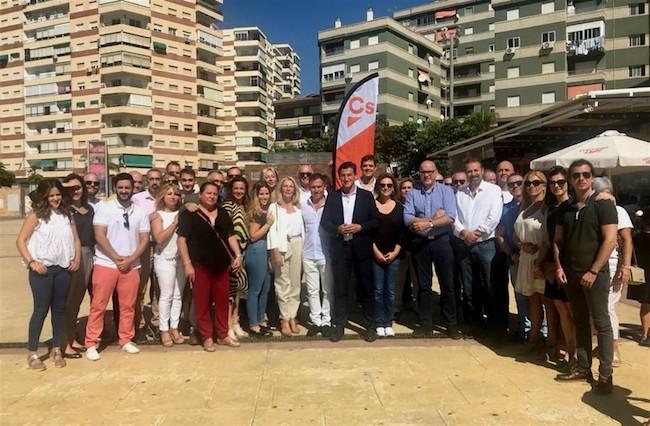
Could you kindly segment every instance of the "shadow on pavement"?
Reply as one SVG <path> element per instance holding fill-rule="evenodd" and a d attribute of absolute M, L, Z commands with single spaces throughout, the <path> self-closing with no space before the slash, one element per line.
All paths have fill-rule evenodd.
<path fill-rule="evenodd" d="M 643 409 L 632 404 L 630 401 L 646 403 L 650 403 L 650 399 L 642 398 L 629 397 L 631 390 L 615 385 L 612 395 L 600 395 L 590 391 L 585 393 L 582 398 L 583 402 L 596 410 L 618 422 L 622 425 L 637 425 L 644 424 L 643 422 L 650 418 L 650 411 Z M 639 421 L 634 417 L 641 417 L 644 421 Z"/>

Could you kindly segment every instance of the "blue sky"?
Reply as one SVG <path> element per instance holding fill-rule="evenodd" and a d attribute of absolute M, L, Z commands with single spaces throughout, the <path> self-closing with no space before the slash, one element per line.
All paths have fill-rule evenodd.
<path fill-rule="evenodd" d="M 301 74 L 302 86 L 301 95 L 318 92 L 318 56 L 317 35 L 318 31 L 334 27 L 335 17 L 340 16 L 343 25 L 364 21 L 367 8 L 372 6 L 375 17 L 392 15 L 393 11 L 427 3 L 427 0 L 375 0 L 371 1 L 345 0 L 223 0 L 223 10 L 224 17 L 223 28 L 246 26 L 258 26 L 273 43 L 290 43 L 301 57 Z"/>

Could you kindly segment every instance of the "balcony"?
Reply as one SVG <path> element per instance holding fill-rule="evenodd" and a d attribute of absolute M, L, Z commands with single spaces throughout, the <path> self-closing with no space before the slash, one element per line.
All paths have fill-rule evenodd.
<path fill-rule="evenodd" d="M 70 138 L 71 134 L 71 127 L 60 127 L 58 128 L 50 128 L 32 129 L 28 129 L 25 135 L 25 140 L 29 142 L 47 141 L 51 141 L 53 139 L 57 139 Z"/>
<path fill-rule="evenodd" d="M 582 40 L 570 41 L 567 42 L 567 55 L 574 56 L 579 56 L 598 55 L 603 53 L 605 48 L 604 43 L 604 38 L 605 37 L 601 36 L 591 38 Z"/>
<path fill-rule="evenodd" d="M 149 8 L 150 4 L 149 0 L 99 0 L 99 4 L 102 5 L 114 3 L 129 3 Z"/>

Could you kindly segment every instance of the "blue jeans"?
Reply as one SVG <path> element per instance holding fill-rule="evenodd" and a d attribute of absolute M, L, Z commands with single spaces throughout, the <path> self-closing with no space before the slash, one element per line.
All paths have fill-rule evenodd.
<path fill-rule="evenodd" d="M 521 294 L 515 291 L 515 299 L 517 308 L 518 324 L 518 336 L 525 339 L 531 328 L 531 323 L 528 317 L 528 297 Z M 513 264 L 509 265 L 510 275 L 510 280 L 513 288 L 515 288 L 518 266 Z"/>
<path fill-rule="evenodd" d="M 264 321 L 265 314 L 271 280 L 271 276 L 268 266 L 268 258 L 267 243 L 266 239 L 261 239 L 249 245 L 246 250 L 246 269 L 249 281 L 248 296 L 246 301 L 249 326 L 254 326 L 259 324 Z"/>
<path fill-rule="evenodd" d="M 71 281 L 71 275 L 68 270 L 59 266 L 49 266 L 45 275 L 41 275 L 29 270 L 29 282 L 33 296 L 33 312 L 29 322 L 28 343 L 28 350 L 33 352 L 37 350 L 44 321 L 51 308 L 51 318 L 53 338 L 52 343 L 52 348 L 60 348 L 65 341 L 65 307 Z"/>
<path fill-rule="evenodd" d="M 395 281 L 400 262 L 400 258 L 396 258 L 393 262 L 387 265 L 381 265 L 373 261 L 373 284 L 375 307 L 375 318 L 377 327 L 391 327 L 394 313 L 395 299 Z"/>

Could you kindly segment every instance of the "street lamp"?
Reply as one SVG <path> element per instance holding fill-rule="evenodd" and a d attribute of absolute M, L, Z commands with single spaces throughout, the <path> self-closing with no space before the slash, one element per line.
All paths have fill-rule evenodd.
<path fill-rule="evenodd" d="M 450 45 L 449 52 L 450 76 L 449 81 L 449 92 L 448 96 L 449 100 L 449 117 L 453 119 L 454 117 L 454 89 L 453 85 L 454 79 L 454 51 L 457 50 L 456 44 L 459 40 L 457 34 L 459 27 L 457 27 L 457 30 L 450 35 L 448 33 L 449 29 L 446 27 L 441 28 L 442 39 L 447 46 L 447 42 Z"/>

